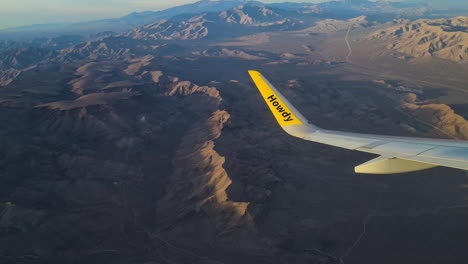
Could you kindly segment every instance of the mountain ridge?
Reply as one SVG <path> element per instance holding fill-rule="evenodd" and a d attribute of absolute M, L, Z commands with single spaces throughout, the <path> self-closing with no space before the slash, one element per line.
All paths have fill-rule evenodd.
<path fill-rule="evenodd" d="M 123 32 L 131 29 L 137 27 L 152 23 L 156 21 L 167 19 L 178 15 L 190 13 L 193 14 L 208 12 L 217 12 L 248 3 L 263 5 L 263 3 L 257 1 L 243 0 L 231 0 L 219 1 L 204 0 L 193 3 L 174 7 L 159 11 L 152 11 L 134 12 L 125 16 L 116 18 L 104 19 L 82 22 L 75 23 L 55 24 L 40 24 L 0 30 L 0 39 L 3 36 L 13 36 L 21 37 L 21 31 L 24 34 L 31 34 L 37 31 L 41 32 L 32 35 L 41 36 L 45 33 L 53 35 L 62 34 L 64 32 L 78 34 L 93 34 L 105 31 Z"/>
<path fill-rule="evenodd" d="M 201 39 L 209 37 L 221 37 L 243 35 L 253 32 L 287 30 L 298 29 L 303 23 L 302 21 L 289 17 L 278 10 L 252 4 L 246 4 L 217 13 L 206 13 L 194 16 L 185 20 L 180 21 L 174 20 L 163 20 L 134 29 L 121 35 L 123 36 L 141 40 L 188 40 Z"/>
<path fill-rule="evenodd" d="M 288 2 L 280 3 L 272 3 L 268 4 L 253 0 L 226 0 L 220 1 L 206 0 L 202 0 L 194 3 L 178 6 L 158 11 L 152 11 L 134 12 L 124 16 L 115 18 L 94 20 L 74 23 L 52 24 L 39 24 L 6 29 L 0 30 L 0 39 L 22 39 L 34 37 L 54 36 L 66 34 L 91 35 L 107 31 L 113 31 L 119 33 L 124 32 L 136 27 L 139 27 L 162 20 L 166 20 L 179 15 L 188 14 L 199 14 L 207 12 L 218 12 L 230 9 L 240 5 L 251 4 L 290 11 L 292 11 L 302 14 L 316 14 L 327 15 L 331 18 L 337 18 L 337 16 L 343 16 L 347 19 L 356 16 L 362 15 L 361 13 L 369 14 L 382 13 L 393 14 L 397 16 L 417 16 L 429 11 L 428 6 L 423 4 L 410 4 L 386 2 L 381 2 L 361 1 L 356 5 L 348 5 L 338 1 L 333 1 L 315 4 L 313 3 L 292 3 Z"/>
<path fill-rule="evenodd" d="M 456 17 L 451 19 L 445 19 L 431 20 L 423 19 L 394 26 L 381 30 L 375 32 L 370 35 L 370 39 L 376 39 L 391 42 L 387 46 L 388 49 L 397 51 L 411 56 L 415 58 L 429 57 L 433 57 L 450 60 L 458 62 L 465 62 L 468 58 L 468 17 Z"/>

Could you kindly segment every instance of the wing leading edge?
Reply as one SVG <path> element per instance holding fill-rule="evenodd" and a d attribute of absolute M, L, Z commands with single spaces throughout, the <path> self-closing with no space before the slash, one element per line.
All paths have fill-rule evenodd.
<path fill-rule="evenodd" d="M 375 154 L 381 156 L 354 168 L 357 173 L 374 174 L 391 174 L 418 171 L 440 166 L 468 170 L 468 142 L 464 141 L 385 136 L 334 131 L 322 129 L 309 123 L 305 117 L 260 73 L 256 71 L 249 71 L 250 75 L 279 125 L 290 135 L 306 140 L 342 148 Z"/>

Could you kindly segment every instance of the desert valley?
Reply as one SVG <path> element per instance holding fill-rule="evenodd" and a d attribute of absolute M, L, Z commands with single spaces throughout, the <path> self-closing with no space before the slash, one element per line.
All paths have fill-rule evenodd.
<path fill-rule="evenodd" d="M 312 122 L 324 128 L 363 133 L 468 140 L 468 17 L 437 13 L 426 5 L 363 1 L 358 5 L 335 2 L 316 4 L 281 3 L 268 5 L 258 2 L 205 0 L 194 4 L 157 12 L 136 14 L 119 19 L 72 24 L 63 29 L 71 34 L 26 27 L 20 33 L 0 30 L 0 76 L 0 263 L 257 263 L 462 263 L 468 256 L 468 175 L 465 171 L 442 168 L 408 174 L 384 176 L 354 174 L 354 166 L 369 160 L 373 156 L 299 140 L 286 135 L 275 122 L 247 74 L 252 69 L 260 71 Z M 43 38 L 33 35 L 42 30 Z"/>

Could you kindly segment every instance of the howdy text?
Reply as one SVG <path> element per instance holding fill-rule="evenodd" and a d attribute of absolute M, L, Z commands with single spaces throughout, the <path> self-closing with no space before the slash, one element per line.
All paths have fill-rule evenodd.
<path fill-rule="evenodd" d="M 282 106 L 279 102 L 275 95 L 272 95 L 268 97 L 267 98 L 274 107 L 281 115 L 284 119 L 285 122 L 289 122 L 295 120 L 291 117 L 292 115 L 292 114 L 286 111 L 285 107 Z"/>

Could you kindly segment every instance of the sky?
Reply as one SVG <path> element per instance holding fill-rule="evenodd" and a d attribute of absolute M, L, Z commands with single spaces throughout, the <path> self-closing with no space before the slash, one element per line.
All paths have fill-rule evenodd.
<path fill-rule="evenodd" d="M 0 29 L 35 24 L 43 24 L 67 22 L 76 22 L 85 21 L 123 16 L 133 12 L 150 11 L 160 10 L 178 5 L 196 2 L 196 0 L 0 0 Z M 468 7 L 468 1 L 464 0 L 427 0 L 443 6 L 447 5 L 462 4 Z M 280 2 L 285 2 L 288 0 L 260 0 L 265 3 Z M 322 2 L 325 0 L 303 0 L 299 2 Z"/>

